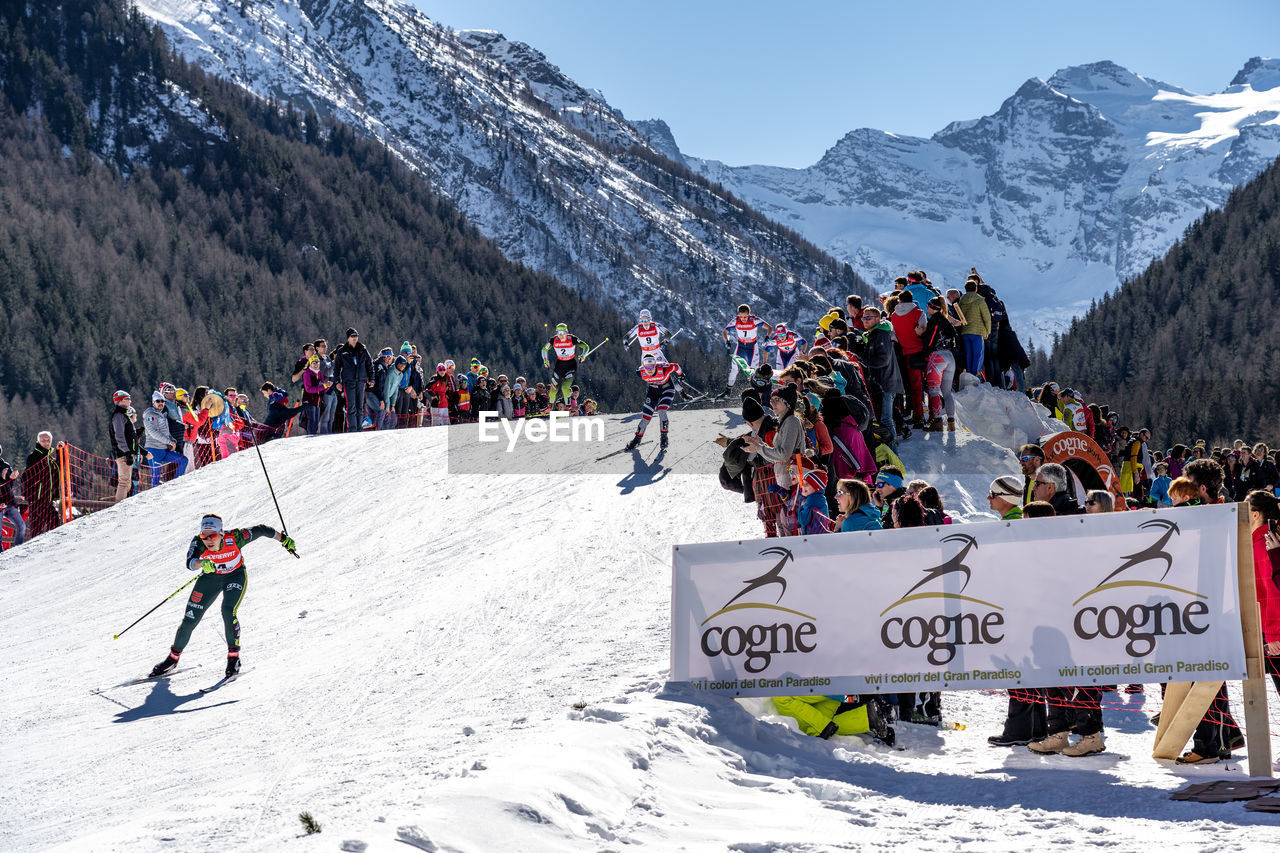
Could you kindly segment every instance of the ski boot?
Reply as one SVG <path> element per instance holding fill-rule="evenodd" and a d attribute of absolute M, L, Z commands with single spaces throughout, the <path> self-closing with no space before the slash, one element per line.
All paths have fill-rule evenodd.
<path fill-rule="evenodd" d="M 237 674 L 240 670 L 239 646 L 229 647 L 225 676 L 229 678 Z"/>
<path fill-rule="evenodd" d="M 156 678 L 166 674 L 176 667 L 181 653 L 175 649 L 171 649 L 170 654 L 161 662 L 153 667 L 149 675 L 150 678 Z"/>
<path fill-rule="evenodd" d="M 896 733 L 889 723 L 891 719 L 891 712 L 886 704 L 879 698 L 872 698 L 866 704 L 868 724 L 870 733 L 877 739 L 882 741 L 888 746 L 893 746 L 896 741 Z"/>
<path fill-rule="evenodd" d="M 732 390 L 732 386 L 728 386 L 719 394 L 713 398 L 716 402 L 717 401 L 727 398 L 731 394 Z"/>
<path fill-rule="evenodd" d="M 642 438 L 642 433 L 636 433 L 632 439 L 627 444 L 624 449 L 628 451 L 631 451 L 636 449 L 640 443 Z"/>
<path fill-rule="evenodd" d="M 665 449 L 667 448 L 669 443 L 668 436 L 668 432 L 664 429 L 660 434 L 660 448 Z"/>

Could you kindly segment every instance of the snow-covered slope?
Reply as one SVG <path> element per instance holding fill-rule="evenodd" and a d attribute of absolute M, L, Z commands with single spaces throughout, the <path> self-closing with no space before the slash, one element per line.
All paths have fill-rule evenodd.
<path fill-rule="evenodd" d="M 550 273 L 580 293 L 631 315 L 644 306 L 655 310 L 671 328 L 720 329 L 733 305 L 749 300 L 764 316 L 787 322 L 815 320 L 832 299 L 859 288 L 847 268 L 668 159 L 596 93 L 567 78 L 542 53 L 490 31 L 453 31 L 434 23 L 404 0 L 365 0 L 359 4 L 326 0 L 139 0 L 138 9 L 163 26 L 175 48 L 189 60 L 260 95 L 341 119 L 383 140 L 451 200 L 513 260 Z"/>
<path fill-rule="evenodd" d="M 928 140 L 863 128 L 846 134 L 814 165 L 802 170 L 765 166 L 730 167 L 720 162 L 684 157 L 687 164 L 843 260 L 880 290 L 908 269 L 924 268 L 935 283 L 958 286 L 974 264 L 1004 298 L 1018 328 L 1041 344 L 1096 299 L 1161 256 L 1197 216 L 1224 203 L 1231 189 L 1250 179 L 1280 155 L 1280 59 L 1252 59 L 1222 93 L 1202 95 L 1138 75 L 1108 61 L 1062 69 L 1047 80 L 1030 79 L 992 115 L 948 125 Z M 654 141 L 675 155 L 660 134 Z"/>
<path fill-rule="evenodd" d="M 1004 695 L 947 693 L 944 713 L 964 731 L 900 725 L 898 751 L 851 737 L 826 742 L 802 736 L 763 699 L 734 702 L 667 686 L 671 545 L 757 536 L 753 509 L 717 486 L 715 434 L 741 424 L 732 413 L 674 412 L 671 448 L 658 455 L 653 430 L 639 453 L 601 457 L 631 434 L 635 416 L 610 416 L 605 443 L 564 452 L 563 446 L 527 445 L 518 465 L 503 460 L 500 445 L 479 446 L 457 428 L 294 439 L 267 444 L 262 452 L 302 558 L 294 561 L 271 541 L 246 548 L 251 585 L 240 609 L 246 675 L 207 697 L 196 690 L 219 676 L 224 654 L 218 613 L 208 613 L 182 659 L 191 669 L 168 681 L 110 689 L 163 657 L 182 611 L 173 600 L 118 640 L 110 637 L 188 578 L 181 559 L 201 513 L 217 510 L 233 525 L 275 521 L 256 456 L 246 452 L 39 538 L 0 557 L 6 685 L 0 705 L 0 837 L 6 850 L 142 851 L 421 850 L 830 850 L 908 844 L 915 850 L 1016 849 L 1074 843 L 1127 851 L 1158 841 L 1169 850 L 1267 849 L 1280 843 L 1275 817 L 1166 799 L 1186 779 L 1241 776 L 1238 760 L 1218 768 L 1179 768 L 1149 759 L 1156 692 L 1108 702 L 1108 752 L 1089 759 L 1043 758 L 986 745 L 1003 717 Z M 935 480 L 952 510 L 976 519 L 963 503 L 993 476 L 1017 470 L 1012 452 L 980 434 L 963 430 L 904 443 L 908 472 Z M 965 408 L 992 412 L 1000 392 L 966 392 Z M 297 815 L 306 810 L 323 826 L 321 835 L 304 836 Z"/>

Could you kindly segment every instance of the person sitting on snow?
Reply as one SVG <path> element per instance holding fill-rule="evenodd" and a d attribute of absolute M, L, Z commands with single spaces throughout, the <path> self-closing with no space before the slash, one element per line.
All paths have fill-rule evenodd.
<path fill-rule="evenodd" d="M 805 695 L 801 696 L 773 697 L 773 702 L 779 713 L 796 719 L 802 732 L 808 735 L 828 739 L 837 734 L 844 736 L 869 733 L 891 747 L 896 741 L 894 729 L 889 725 L 890 713 L 880 698 L 872 697 L 865 703 L 850 701 L 861 699 L 856 696 L 842 696 Z"/>

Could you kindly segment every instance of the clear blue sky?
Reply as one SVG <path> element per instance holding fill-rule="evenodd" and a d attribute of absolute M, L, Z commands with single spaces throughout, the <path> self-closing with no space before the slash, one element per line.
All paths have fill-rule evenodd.
<path fill-rule="evenodd" d="M 434 20 L 455 29 L 491 29 L 534 46 L 582 86 L 596 88 L 630 119 L 661 118 L 668 121 L 683 152 L 736 165 L 755 163 L 799 167 L 810 165 L 843 134 L 860 126 L 926 137 L 950 122 L 990 114 L 1029 77 L 1049 77 L 1057 68 L 1109 59 L 1133 71 L 1198 92 L 1220 92 L 1250 56 L 1280 56 L 1280 0 L 1148 0 L 983 2 L 775 0 L 702 0 L 622 2 L 607 0 L 410 0 Z"/>

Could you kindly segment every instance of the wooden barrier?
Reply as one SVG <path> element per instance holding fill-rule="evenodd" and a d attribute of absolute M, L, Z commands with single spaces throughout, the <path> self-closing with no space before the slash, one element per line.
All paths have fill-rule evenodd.
<path fill-rule="evenodd" d="M 1245 733 L 1250 777 L 1271 777 L 1273 773 L 1267 703 L 1265 662 L 1253 556 L 1253 548 L 1247 504 L 1241 502 L 1237 507 L 1237 565 L 1240 612 L 1246 657 L 1246 678 L 1243 682 Z M 1161 718 L 1156 735 L 1153 757 L 1160 759 L 1176 759 L 1213 701 L 1223 683 L 1219 682 L 1172 683 L 1167 686 Z"/>

